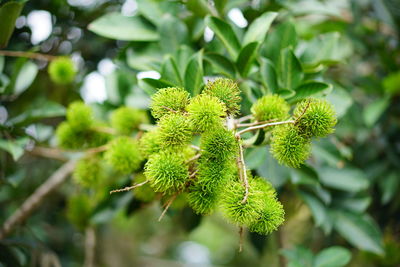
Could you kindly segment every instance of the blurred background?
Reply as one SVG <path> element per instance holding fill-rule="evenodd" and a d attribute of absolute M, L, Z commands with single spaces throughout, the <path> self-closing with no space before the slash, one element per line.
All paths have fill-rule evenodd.
<path fill-rule="evenodd" d="M 239 237 L 237 228 L 227 223 L 218 213 L 205 217 L 194 214 L 184 201 L 176 201 L 162 221 L 156 221 L 162 210 L 160 203 L 141 201 L 131 192 L 108 196 L 108 186 L 93 207 L 87 208 L 79 195 L 84 191 L 69 180 L 58 187 L 33 214 L 8 237 L 0 241 L 0 266 L 90 266 L 94 261 L 94 266 L 345 266 L 340 264 L 319 264 L 322 259 L 345 258 L 346 266 L 400 266 L 400 44 L 400 2 L 396 0 L 338 0 L 334 1 L 302 0 L 163 1 L 149 0 L 104 1 L 100 0 L 37 0 L 26 2 L 16 21 L 15 30 L 6 49 L 56 55 L 70 55 L 79 68 L 74 84 L 54 85 L 47 73 L 47 62 L 0 56 L 0 213 L 0 225 L 63 163 L 58 159 L 36 154 L 34 147 L 56 147 L 55 128 L 64 119 L 65 107 L 74 100 L 81 99 L 92 106 L 98 118 L 107 118 L 109 112 L 119 106 L 125 105 L 147 110 L 151 95 L 157 87 L 170 86 L 171 76 L 165 69 L 171 57 L 177 59 L 177 65 L 186 76 L 184 59 L 203 49 L 205 64 L 196 70 L 202 77 L 219 75 L 238 78 L 232 63 L 216 35 L 204 22 L 207 15 L 218 16 L 230 25 L 240 39 L 251 23 L 267 11 L 279 12 L 263 44 L 268 44 L 282 30 L 287 39 L 296 39 L 296 54 L 302 61 L 307 75 L 332 84 L 333 88 L 327 98 L 335 105 L 339 121 L 334 135 L 315 142 L 309 165 L 299 171 L 279 166 L 264 147 L 250 148 L 245 157 L 249 168 L 273 183 L 285 208 L 286 220 L 280 230 L 268 236 L 246 233 L 243 252 L 238 252 Z M 241 76 L 241 87 L 244 93 L 243 115 L 248 114 L 253 99 L 258 98 L 256 68 L 245 77 Z M 271 57 L 266 45 L 260 48 L 260 57 Z M 129 178 L 121 177 L 114 185 L 124 186 Z M 136 25 L 141 31 L 129 35 Z M 117 14 L 115 20 L 108 20 L 110 14 Z M 124 17 L 135 17 L 135 20 L 125 21 Z M 1 6 L 11 1 L 0 1 Z"/>

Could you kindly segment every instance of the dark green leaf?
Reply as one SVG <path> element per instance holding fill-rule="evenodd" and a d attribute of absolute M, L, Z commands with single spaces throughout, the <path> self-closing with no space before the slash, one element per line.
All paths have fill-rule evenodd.
<path fill-rule="evenodd" d="M 171 56 L 167 56 L 163 63 L 161 71 L 161 78 L 168 81 L 176 86 L 181 87 L 183 86 L 182 78 L 176 63 L 173 57 Z"/>
<path fill-rule="evenodd" d="M 281 251 L 281 254 L 285 256 L 286 259 L 288 259 L 288 266 L 291 267 L 312 267 L 314 256 L 310 250 L 304 247 L 300 246 L 297 246 L 291 249 L 285 249 Z"/>
<path fill-rule="evenodd" d="M 390 103 L 388 98 L 382 98 L 368 105 L 365 110 L 363 114 L 365 123 L 369 127 L 373 126 L 386 110 Z"/>
<path fill-rule="evenodd" d="M 11 1 L 6 3 L 2 6 L 0 8 L 0 48 L 2 48 L 6 47 L 14 29 L 16 20 L 19 16 L 25 3 L 23 2 Z"/>
<path fill-rule="evenodd" d="M 325 83 L 317 81 L 307 81 L 302 84 L 295 90 L 296 92 L 295 96 L 287 100 L 291 103 L 293 103 L 301 100 L 308 97 L 317 95 L 318 94 L 324 93 L 332 89 L 332 85 Z"/>
<path fill-rule="evenodd" d="M 243 46 L 255 41 L 262 42 L 263 42 L 270 27 L 273 21 L 276 17 L 278 13 L 274 12 L 266 12 L 259 17 L 255 20 L 252 23 L 249 27 L 244 37 L 243 42 Z"/>
<path fill-rule="evenodd" d="M 189 39 L 188 32 L 186 25 L 179 19 L 168 14 L 166 14 L 160 19 L 161 23 L 159 24 L 160 44 L 161 47 L 165 53 L 174 53 L 181 46 L 179 45 L 188 44 Z"/>
<path fill-rule="evenodd" d="M 132 68 L 139 71 L 149 71 L 154 70 L 158 72 L 161 64 L 162 56 L 161 50 L 158 46 L 154 45 L 155 46 L 146 46 L 146 48 L 142 50 L 131 49 L 131 48 L 127 50 L 126 55 L 126 60 L 128 65 Z"/>
<path fill-rule="evenodd" d="M 204 17 L 209 14 L 213 14 L 212 7 L 209 5 L 207 0 L 187 0 L 186 3 L 187 8 L 195 14 L 201 17 Z"/>
<path fill-rule="evenodd" d="M 251 42 L 242 48 L 236 62 L 237 69 L 238 69 L 242 77 L 247 77 L 247 76 L 256 57 L 259 45 L 259 43 L 257 42 Z"/>
<path fill-rule="evenodd" d="M 139 13 L 144 17 L 150 21 L 155 25 L 160 25 L 162 22 L 161 18 L 166 14 L 176 14 L 179 12 L 180 8 L 179 3 L 172 1 L 147 0 L 136 0 L 138 8 Z"/>
<path fill-rule="evenodd" d="M 301 197 L 310 209 L 313 215 L 315 223 L 316 226 L 320 226 L 325 223 L 328 219 L 327 211 L 326 208 L 322 202 L 317 198 L 310 194 L 304 192 L 300 192 Z"/>
<path fill-rule="evenodd" d="M 234 64 L 227 58 L 219 54 L 215 53 L 207 53 L 204 55 L 204 59 L 209 62 L 210 62 L 215 72 L 218 73 L 222 74 L 230 78 L 235 78 L 235 74 L 236 72 Z"/>
<path fill-rule="evenodd" d="M 277 92 L 279 88 L 278 86 L 276 70 L 274 64 L 269 60 L 265 58 L 261 58 L 260 71 L 261 79 L 262 83 L 267 90 L 271 93 L 275 93 Z M 268 92 L 264 92 L 265 95 Z"/>
<path fill-rule="evenodd" d="M 193 55 L 194 53 L 193 48 L 192 50 L 189 46 L 183 45 L 177 50 L 179 51 L 176 51 L 174 59 L 175 59 L 177 65 L 179 70 L 184 71 L 189 61 Z"/>
<path fill-rule="evenodd" d="M 398 173 L 394 172 L 391 173 L 383 176 L 384 179 L 379 180 L 379 184 L 382 194 L 381 201 L 383 204 L 387 204 L 394 197 L 398 191 L 400 186 L 400 178 Z"/>
<path fill-rule="evenodd" d="M 17 161 L 24 153 L 24 149 L 27 144 L 28 144 L 30 138 L 24 137 L 16 140 L 12 140 L 0 139 L 0 148 L 10 153 L 15 161 Z"/>
<path fill-rule="evenodd" d="M 333 188 L 350 192 L 357 192 L 363 190 L 367 188 L 369 184 L 369 182 L 365 175 L 361 170 L 349 167 L 344 169 L 340 169 L 325 167 L 319 170 L 319 175 L 321 182 L 326 186 Z"/>
<path fill-rule="evenodd" d="M 247 149 L 246 150 L 245 158 L 246 166 L 249 169 L 255 169 L 266 163 L 266 156 L 268 152 L 266 148 L 264 147 L 256 147 Z"/>
<path fill-rule="evenodd" d="M 174 85 L 165 80 L 149 78 L 145 78 L 138 81 L 139 86 L 149 95 L 151 95 L 155 93 L 159 89 L 169 87 L 173 87 Z"/>
<path fill-rule="evenodd" d="M 281 50 L 288 47 L 295 48 L 297 41 L 297 34 L 294 25 L 290 20 L 281 24 L 272 32 L 268 35 L 264 44 L 263 49 L 264 53 L 263 54 L 273 62 L 277 64 Z"/>
<path fill-rule="evenodd" d="M 108 13 L 89 24 L 88 29 L 93 32 L 101 36 L 113 39 L 129 41 L 156 41 L 159 37 L 156 31 L 150 26 L 146 24 L 143 20 L 136 16 L 130 17 L 124 16 L 119 13 Z"/>
<path fill-rule="evenodd" d="M 280 52 L 280 56 L 278 66 L 278 74 L 281 85 L 282 88 L 291 90 L 295 90 L 301 82 L 303 78 L 303 74 L 301 65 L 291 48 L 285 48 Z"/>
<path fill-rule="evenodd" d="M 194 96 L 200 93 L 203 83 L 203 66 L 202 62 L 203 58 L 203 52 L 201 49 L 201 51 L 194 55 L 189 62 L 186 68 L 184 78 L 184 82 L 186 90 L 190 92 L 192 96 Z"/>
<path fill-rule="evenodd" d="M 349 250 L 345 248 L 337 246 L 333 246 L 333 247 L 326 248 L 316 255 L 313 267 L 340 267 L 344 266 L 349 263 L 349 262 L 351 258 L 351 254 Z"/>

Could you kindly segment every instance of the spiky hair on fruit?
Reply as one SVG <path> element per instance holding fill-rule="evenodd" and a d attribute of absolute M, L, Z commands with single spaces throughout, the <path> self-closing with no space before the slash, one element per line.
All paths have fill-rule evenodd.
<path fill-rule="evenodd" d="M 297 168 L 307 160 L 310 154 L 310 139 L 303 135 L 299 133 L 297 127 L 292 124 L 287 124 L 275 128 L 272 133 L 271 146 L 271 152 L 273 156 L 280 164 L 295 168 Z"/>
<path fill-rule="evenodd" d="M 92 130 L 78 131 L 70 125 L 70 123 L 64 120 L 57 128 L 56 132 L 57 142 L 60 147 L 67 149 L 83 149 L 102 145 L 108 142 L 111 137 L 109 134 L 98 132 Z"/>
<path fill-rule="evenodd" d="M 249 190 L 248 194 L 247 201 L 243 202 L 245 194 L 245 187 L 242 182 L 236 181 L 232 181 L 228 184 L 226 189 L 221 199 L 221 206 L 223 210 L 225 216 L 232 222 L 239 225 L 249 225 L 256 221 L 259 217 L 259 214 L 265 209 L 265 205 L 264 196 L 263 192 L 259 190 L 252 179 L 249 182 Z"/>
<path fill-rule="evenodd" d="M 264 198 L 264 208 L 259 214 L 259 218 L 248 227 L 251 232 L 255 232 L 259 234 L 265 234 L 263 235 L 269 234 L 274 231 L 284 222 L 284 218 L 285 212 L 281 203 L 274 197 L 272 197 L 267 194 Z"/>
<path fill-rule="evenodd" d="M 227 113 L 235 115 L 240 112 L 240 103 L 241 99 L 240 94 L 240 90 L 236 82 L 230 79 L 224 78 L 218 78 L 213 81 L 210 81 L 207 83 L 203 93 L 209 95 L 216 97 L 225 104 Z"/>
<path fill-rule="evenodd" d="M 129 137 L 125 136 L 121 136 L 113 140 L 108 144 L 108 148 L 105 153 L 104 157 L 107 163 L 112 166 L 112 168 L 122 173 L 127 174 L 131 173 L 139 169 L 141 165 L 142 159 L 141 154 L 139 150 L 139 146 L 137 141 Z"/>
<path fill-rule="evenodd" d="M 159 134 L 160 142 L 161 146 L 166 148 L 174 146 L 181 146 L 188 143 L 192 135 L 192 133 L 188 118 L 182 114 L 178 113 L 172 113 L 162 117 L 159 122 Z"/>
<path fill-rule="evenodd" d="M 289 113 L 290 107 L 286 101 L 279 95 L 274 94 L 272 95 L 267 95 L 262 97 L 255 102 L 251 107 L 251 111 L 256 120 L 258 121 L 283 120 L 289 118 Z"/>
<path fill-rule="evenodd" d="M 189 114 L 189 118 L 194 130 L 194 131 L 202 133 L 203 132 L 212 130 L 222 125 L 222 118 L 226 116 L 226 109 L 225 104 L 216 97 L 204 94 L 200 94 L 195 97 L 191 100 L 189 104 L 186 108 Z"/>
<path fill-rule="evenodd" d="M 190 96 L 189 93 L 182 88 L 171 87 L 169 88 L 164 88 L 157 91 L 152 97 L 152 102 L 150 107 L 151 109 L 152 116 L 157 119 L 161 118 L 165 115 L 176 112 L 183 112 L 188 104 Z"/>
<path fill-rule="evenodd" d="M 140 150 L 142 154 L 143 157 L 147 159 L 149 156 L 160 151 L 161 147 L 159 128 L 155 128 L 143 134 L 139 141 L 140 146 Z"/>
<path fill-rule="evenodd" d="M 99 158 L 95 156 L 85 157 L 80 159 L 77 163 L 74 170 L 73 175 L 72 175 L 75 182 L 83 187 L 90 188 L 96 185 L 102 180 L 103 176 L 102 164 Z"/>
<path fill-rule="evenodd" d="M 323 99 L 310 98 L 298 103 L 294 111 L 294 117 L 296 121 L 296 125 L 301 133 L 310 137 L 322 137 L 326 136 L 334 131 L 334 127 L 337 122 L 335 111 L 333 107 L 327 100 Z"/>
<path fill-rule="evenodd" d="M 77 131 L 83 131 L 88 129 L 93 125 L 94 121 L 93 112 L 91 108 L 81 101 L 75 101 L 69 105 L 67 109 L 66 116 L 67 120 L 72 128 Z"/>
<path fill-rule="evenodd" d="M 67 84 L 72 82 L 75 78 L 77 70 L 76 69 L 74 62 L 68 57 L 59 57 L 52 61 L 51 62 L 48 68 L 48 72 L 52 81 L 58 84 Z"/>
<path fill-rule="evenodd" d="M 145 170 L 144 173 L 146 177 L 150 182 L 150 184 L 156 192 L 174 192 L 178 191 L 182 189 L 189 176 L 189 170 L 188 166 L 185 162 L 185 159 L 183 153 L 175 152 L 164 150 L 159 153 L 151 155 L 145 166 Z"/>
<path fill-rule="evenodd" d="M 117 109 L 112 112 L 110 120 L 112 127 L 119 133 L 125 135 L 131 135 L 134 130 L 138 128 L 140 124 L 146 121 L 146 114 L 141 110 L 134 108 L 124 106 Z"/>
<path fill-rule="evenodd" d="M 201 182 L 197 182 L 190 187 L 189 192 L 187 196 L 187 200 L 189 205 L 193 210 L 197 214 L 207 215 L 212 213 L 216 207 L 220 198 L 221 191 L 220 187 L 213 188 L 205 187 Z"/>
<path fill-rule="evenodd" d="M 228 130 L 223 127 L 218 127 L 214 130 L 206 133 L 201 137 L 201 142 L 202 156 L 206 157 L 213 160 L 223 161 L 231 159 L 237 154 L 238 150 L 238 142 L 234 135 L 232 131 Z"/>

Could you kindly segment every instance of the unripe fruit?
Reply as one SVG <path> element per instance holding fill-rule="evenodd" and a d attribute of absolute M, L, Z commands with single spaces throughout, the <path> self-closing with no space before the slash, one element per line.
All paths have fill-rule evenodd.
<path fill-rule="evenodd" d="M 48 68 L 48 72 L 52 81 L 58 84 L 66 84 L 70 83 L 75 79 L 76 71 L 77 71 L 75 66 L 71 58 L 67 57 L 58 57 L 58 58 L 52 61 L 51 62 Z"/>
<path fill-rule="evenodd" d="M 189 205 L 193 210 L 197 214 L 207 215 L 212 213 L 217 205 L 220 197 L 221 192 L 221 188 L 218 187 L 214 188 L 205 187 L 202 183 L 196 183 L 190 187 L 190 191 L 188 194 L 187 198 Z"/>
<path fill-rule="evenodd" d="M 222 123 L 222 118 L 226 116 L 226 109 L 225 105 L 217 98 L 209 95 L 201 94 L 192 99 L 190 103 L 187 107 L 187 110 L 189 114 L 189 118 L 195 131 L 201 133 L 207 131 L 213 130 L 217 127 L 221 127 Z"/>
<path fill-rule="evenodd" d="M 126 107 L 120 107 L 112 112 L 110 122 L 111 120 L 111 125 L 118 133 L 126 135 L 130 135 L 136 129 L 138 129 L 139 125 L 145 121 L 146 119 L 146 114 L 142 111 L 134 108 Z"/>
<path fill-rule="evenodd" d="M 307 136 L 312 137 L 323 137 L 333 132 L 337 121 L 334 109 L 332 105 L 324 99 L 319 99 L 311 98 L 303 101 L 297 105 L 294 111 L 294 117 L 297 121 L 296 120 L 296 125 L 301 133 Z"/>
<path fill-rule="evenodd" d="M 304 136 L 299 133 L 297 127 L 292 124 L 276 127 L 273 131 L 273 136 L 271 140 L 271 152 L 273 156 L 279 163 L 290 167 L 297 168 L 309 157 L 310 153 L 310 139 Z"/>
<path fill-rule="evenodd" d="M 68 107 L 66 115 L 67 119 L 67 120 L 72 128 L 77 131 L 83 131 L 88 129 L 92 126 L 94 122 L 92 109 L 81 101 L 78 101 L 71 103 Z"/>
<path fill-rule="evenodd" d="M 147 179 L 150 180 L 150 184 L 156 192 L 165 192 L 172 193 L 182 189 L 189 176 L 189 170 L 182 153 L 172 152 L 166 150 L 156 154 L 151 155 L 148 161 L 145 166 L 145 171 L 144 173 Z"/>
<path fill-rule="evenodd" d="M 284 221 L 284 217 L 285 213 L 282 204 L 274 197 L 266 196 L 264 199 L 265 204 L 263 210 L 259 214 L 259 218 L 248 227 L 251 232 L 257 232 L 257 233 L 266 235 L 276 230 Z"/>
<path fill-rule="evenodd" d="M 253 115 L 257 121 L 263 121 L 276 120 L 278 121 L 286 119 L 289 117 L 289 113 L 290 107 L 284 99 L 278 95 L 266 95 L 256 101 L 252 106 L 251 111 Z"/>
<path fill-rule="evenodd" d="M 207 158 L 214 160 L 220 161 L 224 161 L 232 159 L 236 155 L 238 151 L 238 143 L 232 131 L 230 131 L 222 127 L 221 127 L 214 130 L 204 134 L 201 139 L 201 149 L 203 150 L 202 155 Z"/>
<path fill-rule="evenodd" d="M 189 98 L 190 96 L 188 92 L 181 88 L 170 87 L 172 88 L 167 88 L 161 89 L 156 93 L 152 96 L 151 111 L 154 118 L 158 119 L 168 114 L 176 112 L 184 112 L 185 108 L 189 102 Z"/>
<path fill-rule="evenodd" d="M 120 173 L 128 174 L 138 170 L 141 164 L 142 158 L 139 150 L 139 146 L 137 141 L 133 139 L 128 137 L 123 136 L 112 140 L 104 156 L 106 161 L 116 170 L 122 172 Z"/>
<path fill-rule="evenodd" d="M 73 173 L 73 178 L 76 183 L 82 186 L 87 188 L 94 187 L 101 179 L 102 181 L 103 172 L 101 163 L 99 159 L 99 158 L 92 156 L 93 157 L 88 157 L 80 159 L 77 163 L 75 167 L 75 169 Z"/>
<path fill-rule="evenodd" d="M 159 122 L 159 134 L 160 142 L 161 146 L 166 148 L 171 147 L 181 146 L 188 143 L 192 135 L 191 128 L 187 117 L 181 114 L 177 113 L 172 113 L 161 118 Z"/>
<path fill-rule="evenodd" d="M 160 151 L 161 147 L 161 141 L 159 132 L 159 128 L 156 128 L 143 134 L 139 142 L 140 146 L 140 150 L 141 152 L 143 157 L 147 159 L 149 156 Z"/>
<path fill-rule="evenodd" d="M 225 104 L 227 112 L 230 114 L 235 114 L 239 113 L 240 109 L 240 100 L 241 102 L 240 91 L 238 85 L 233 80 L 224 78 L 218 78 L 213 81 L 209 81 L 206 86 L 203 92 L 205 94 L 216 97 Z"/>

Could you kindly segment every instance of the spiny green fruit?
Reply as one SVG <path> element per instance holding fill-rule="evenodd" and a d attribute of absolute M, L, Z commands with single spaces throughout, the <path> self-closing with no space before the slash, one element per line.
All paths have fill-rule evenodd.
<path fill-rule="evenodd" d="M 189 205 L 194 211 L 195 213 L 205 215 L 211 214 L 217 206 L 221 193 L 221 187 L 212 188 L 205 186 L 201 183 L 196 183 L 190 187 L 189 192 L 187 198 Z"/>
<path fill-rule="evenodd" d="M 253 178 L 253 181 L 257 188 L 263 192 L 267 195 L 272 198 L 276 198 L 276 196 L 277 194 L 275 189 L 269 181 L 267 181 L 263 178 L 257 176 Z"/>
<path fill-rule="evenodd" d="M 94 122 L 92 109 L 81 101 L 78 101 L 71 103 L 68 107 L 66 115 L 67 119 L 67 120 L 72 128 L 77 131 L 83 131 L 88 129 L 92 126 Z"/>
<path fill-rule="evenodd" d="M 164 115 L 176 112 L 183 112 L 189 101 L 190 96 L 188 92 L 181 88 L 169 87 L 171 88 L 165 88 L 160 90 L 152 96 L 151 111 L 154 118 L 158 119 L 164 116 Z"/>
<path fill-rule="evenodd" d="M 134 108 L 128 107 L 120 107 L 112 112 L 111 117 L 111 125 L 117 132 L 121 134 L 128 135 L 132 134 L 133 130 L 137 129 L 141 123 L 143 123 L 146 119 L 146 114 L 142 111 Z"/>
<path fill-rule="evenodd" d="M 71 196 L 68 200 L 66 214 L 66 216 L 71 223 L 75 225 L 78 229 L 83 230 L 89 225 L 89 222 L 92 211 L 92 205 L 89 196 L 84 194 L 78 194 L 80 195 L 75 195 Z"/>
<path fill-rule="evenodd" d="M 76 71 L 77 71 L 75 66 L 71 58 L 67 57 L 58 57 L 58 58 L 52 61 L 51 62 L 48 68 L 48 72 L 52 81 L 59 84 L 66 84 L 70 83 L 75 79 Z"/>
<path fill-rule="evenodd" d="M 237 140 L 234 135 L 233 132 L 228 130 L 223 127 L 218 127 L 213 130 L 206 133 L 201 137 L 201 142 L 202 156 L 212 159 L 222 161 L 228 160 L 233 158 L 237 154 L 238 150 L 238 144 Z"/>
<path fill-rule="evenodd" d="M 291 107 L 287 103 L 281 96 L 275 94 L 271 95 L 264 96 L 256 101 L 252 106 L 251 111 L 253 115 L 257 121 L 267 121 L 275 119 L 279 121 L 288 118 L 288 113 Z"/>
<path fill-rule="evenodd" d="M 135 198 L 143 202 L 150 202 L 155 199 L 156 194 L 153 189 L 150 185 L 149 183 L 144 184 L 144 185 L 134 188 L 133 193 Z M 134 184 L 138 184 L 146 181 L 146 179 L 145 175 L 141 174 L 137 174 L 139 175 L 135 175 L 134 181 Z"/>
<path fill-rule="evenodd" d="M 168 151 L 166 150 L 159 153 L 151 155 L 148 161 L 145 166 L 145 170 L 144 174 L 156 192 L 175 192 L 179 190 L 183 187 L 189 176 L 189 170 L 182 153 Z"/>
<path fill-rule="evenodd" d="M 116 170 L 122 172 L 120 173 L 128 174 L 139 169 L 142 159 L 139 149 L 139 146 L 137 141 L 129 137 L 121 136 L 111 141 L 107 150 L 105 153 L 105 160 Z"/>
<path fill-rule="evenodd" d="M 189 118 L 195 131 L 198 132 L 202 132 L 209 131 L 213 129 L 222 125 L 222 117 L 226 117 L 226 109 L 225 105 L 218 98 L 208 95 L 202 94 L 193 98 L 190 103 L 186 108 L 189 114 Z"/>
<path fill-rule="evenodd" d="M 285 213 L 282 204 L 274 197 L 266 196 L 264 199 L 265 204 L 263 210 L 259 214 L 259 218 L 248 227 L 251 232 L 256 232 L 260 234 L 268 234 L 276 230 L 284 221 L 284 217 Z"/>
<path fill-rule="evenodd" d="M 213 81 L 209 81 L 206 86 L 203 92 L 205 94 L 217 97 L 221 101 L 225 104 L 228 113 L 233 115 L 239 113 L 240 109 L 240 104 L 241 99 L 240 94 L 240 90 L 236 82 L 230 79 L 224 78 L 218 78 Z"/>
<path fill-rule="evenodd" d="M 182 114 L 178 113 L 172 113 L 161 118 L 159 122 L 159 133 L 160 143 L 163 147 L 167 147 L 180 146 L 188 143 L 192 135 L 191 129 L 188 118 Z"/>
<path fill-rule="evenodd" d="M 161 141 L 159 132 L 159 128 L 155 128 L 143 134 L 139 141 L 140 145 L 140 150 L 144 158 L 148 158 L 151 155 L 160 151 L 161 147 Z"/>
<path fill-rule="evenodd" d="M 299 103 L 296 107 L 294 111 L 294 117 L 296 120 L 296 125 L 302 133 L 310 137 L 323 137 L 333 132 L 337 121 L 334 108 L 328 101 L 324 99 L 319 99 L 311 98 L 303 101 Z"/>
<path fill-rule="evenodd" d="M 243 199 L 245 195 L 245 188 L 242 182 L 237 181 L 233 181 L 229 183 L 225 191 L 222 195 L 221 203 L 225 216 L 234 223 L 241 225 L 250 225 L 254 222 L 259 218 L 259 214 L 265 209 L 264 195 L 262 191 L 258 190 L 256 185 L 252 179 L 249 182 L 249 191 L 247 201 L 243 203 Z"/>
<path fill-rule="evenodd" d="M 310 139 L 304 136 L 299 133 L 297 127 L 292 124 L 276 127 L 273 131 L 273 136 L 271 140 L 271 151 L 274 158 L 277 159 L 279 163 L 290 167 L 297 168 L 309 157 L 310 153 Z"/>
<path fill-rule="evenodd" d="M 70 149 L 82 149 L 104 145 L 106 143 L 111 139 L 111 135 L 104 133 L 97 132 L 92 130 L 78 131 L 69 124 L 71 123 L 64 121 L 57 127 L 56 134 L 58 144 L 61 148 Z"/>
<path fill-rule="evenodd" d="M 98 184 L 101 179 L 102 181 L 103 174 L 101 162 L 98 157 L 93 156 L 89 157 L 86 157 L 79 160 L 76 165 L 73 174 L 73 178 L 76 183 L 82 186 L 87 188 L 94 187 Z"/>

